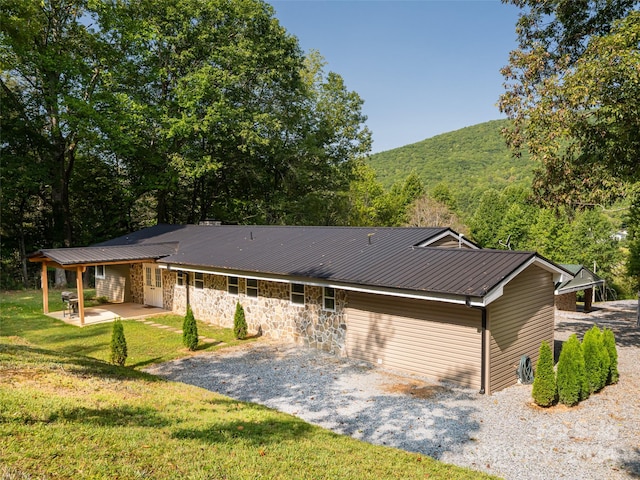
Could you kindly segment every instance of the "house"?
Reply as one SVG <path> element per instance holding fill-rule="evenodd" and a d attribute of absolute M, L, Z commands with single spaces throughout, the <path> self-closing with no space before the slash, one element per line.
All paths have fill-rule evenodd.
<path fill-rule="evenodd" d="M 584 312 L 590 312 L 592 307 L 592 301 L 595 288 L 604 287 L 605 281 L 583 265 L 565 264 L 561 264 L 560 266 L 571 273 L 573 277 L 557 284 L 555 291 L 556 298 L 555 303 L 557 309 L 567 311 L 576 311 L 577 292 L 581 291 L 584 292 Z"/>
<path fill-rule="evenodd" d="M 91 247 L 41 250 L 33 254 L 30 260 L 50 265 L 82 271 L 88 267 L 96 267 L 96 292 L 115 301 L 126 301 L 162 307 L 182 315 L 189 304 L 198 320 L 231 327 L 237 301 L 243 305 L 250 330 L 390 368 L 455 382 L 490 394 L 516 382 L 516 367 L 522 355 L 528 355 L 535 364 L 541 341 L 554 342 L 554 285 L 571 277 L 569 272 L 533 252 L 484 250 L 449 228 L 302 227 L 281 226 L 157 225 Z"/>

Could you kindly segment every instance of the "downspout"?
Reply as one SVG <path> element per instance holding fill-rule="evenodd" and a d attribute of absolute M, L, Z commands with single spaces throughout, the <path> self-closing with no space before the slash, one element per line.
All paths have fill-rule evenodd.
<path fill-rule="evenodd" d="M 486 307 L 481 307 L 482 328 L 481 333 L 481 387 L 479 393 L 481 394 L 485 394 L 486 374 L 486 340 L 487 318 L 487 312 Z"/>
<path fill-rule="evenodd" d="M 481 394 L 485 394 L 486 388 L 486 342 L 487 318 L 487 312 L 486 307 L 482 307 L 472 306 L 471 299 L 468 295 L 465 300 L 465 303 L 468 308 L 479 309 L 481 310 L 481 379 L 480 377 L 481 383 L 479 393 Z"/>

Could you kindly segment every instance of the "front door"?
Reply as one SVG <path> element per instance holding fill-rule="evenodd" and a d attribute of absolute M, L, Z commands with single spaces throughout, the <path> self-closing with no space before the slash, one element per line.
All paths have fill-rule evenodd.
<path fill-rule="evenodd" d="M 154 264 L 144 264 L 144 304 L 163 308 L 162 281 L 162 273 L 160 268 Z"/>

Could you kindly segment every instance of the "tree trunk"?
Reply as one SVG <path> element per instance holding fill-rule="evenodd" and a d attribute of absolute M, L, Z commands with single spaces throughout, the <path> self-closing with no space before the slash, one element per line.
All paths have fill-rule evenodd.
<path fill-rule="evenodd" d="M 67 283 L 66 274 L 65 270 L 61 268 L 56 268 L 55 273 L 55 288 L 65 288 L 67 287 Z"/>

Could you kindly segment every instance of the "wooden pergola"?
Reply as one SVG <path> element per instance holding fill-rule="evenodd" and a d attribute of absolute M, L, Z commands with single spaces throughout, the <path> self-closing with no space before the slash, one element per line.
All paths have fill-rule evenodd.
<path fill-rule="evenodd" d="M 130 246 L 95 247 L 48 249 L 40 250 L 30 255 L 29 260 L 36 263 L 41 263 L 41 283 L 43 294 L 43 313 L 49 314 L 48 302 L 49 298 L 48 279 L 47 268 L 52 267 L 76 272 L 76 284 L 78 300 L 78 314 L 81 327 L 85 322 L 83 275 L 89 267 L 100 265 L 115 265 L 145 263 L 154 263 L 160 258 L 174 251 L 176 247 L 176 243 L 168 243 L 149 246 L 138 245 Z"/>

